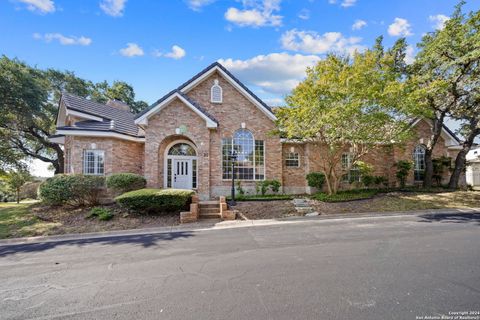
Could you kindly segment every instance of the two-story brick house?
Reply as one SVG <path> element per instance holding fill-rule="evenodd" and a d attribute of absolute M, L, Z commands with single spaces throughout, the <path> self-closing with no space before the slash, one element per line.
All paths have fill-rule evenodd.
<path fill-rule="evenodd" d="M 232 174 L 231 154 L 234 150 L 237 156 L 235 174 L 246 191 L 253 192 L 256 180 L 275 179 L 281 181 L 285 193 L 306 193 L 310 192 L 305 179 L 307 173 L 318 170 L 315 159 L 323 153 L 310 144 L 299 141 L 289 141 L 271 134 L 275 127 L 275 114 L 268 106 L 219 63 L 214 63 L 137 115 L 130 113 L 126 105 L 118 101 L 110 101 L 105 105 L 65 93 L 60 100 L 56 134 L 51 139 L 65 145 L 65 167 L 67 173 L 78 173 L 106 175 L 119 172 L 134 172 L 145 176 L 149 187 L 195 189 L 202 200 L 229 194 Z M 420 180 L 424 162 L 422 156 L 423 144 L 430 132 L 429 123 L 420 120 L 413 124 L 418 136 L 400 148 L 384 148 L 374 152 L 366 159 L 375 167 L 375 174 L 387 177 L 392 184 L 395 180 L 393 164 L 400 159 L 414 159 L 416 168 L 409 181 Z M 455 156 L 459 145 L 458 139 L 445 126 L 435 156 Z M 348 153 L 344 158 L 348 162 Z"/>

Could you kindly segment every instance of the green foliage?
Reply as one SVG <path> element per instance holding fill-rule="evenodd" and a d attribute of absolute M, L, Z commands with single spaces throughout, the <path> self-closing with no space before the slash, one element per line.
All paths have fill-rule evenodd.
<path fill-rule="evenodd" d="M 279 194 L 270 194 L 260 195 L 256 194 L 258 195 L 239 195 L 235 197 L 236 201 L 265 201 L 286 200 L 291 200 L 295 198 L 295 196 L 293 195 Z M 231 199 L 230 195 L 229 197 L 228 195 L 227 200 L 231 200 Z"/>
<path fill-rule="evenodd" d="M 312 196 L 313 199 L 325 202 L 343 202 L 357 200 L 367 199 L 371 198 L 377 194 L 377 190 L 373 189 L 366 189 L 362 190 L 352 190 L 340 191 L 335 194 L 328 194 L 320 192 Z"/>
<path fill-rule="evenodd" d="M 370 187 L 382 187 L 382 186 L 386 187 L 388 183 L 388 179 L 387 178 L 383 176 L 367 175 L 362 175 L 361 177 L 361 181 L 365 187 L 369 188 Z"/>
<path fill-rule="evenodd" d="M 115 198 L 115 200 L 120 206 L 139 213 L 162 213 L 187 209 L 189 203 L 194 192 L 190 190 L 174 189 L 140 189 L 142 190 L 131 191 L 123 194 Z"/>
<path fill-rule="evenodd" d="M 243 188 L 241 184 L 241 182 L 242 181 L 238 180 L 236 182 L 236 188 L 239 195 L 243 195 L 245 194 L 245 190 Z"/>
<path fill-rule="evenodd" d="M 32 182 L 27 182 L 21 187 L 20 192 L 20 198 L 23 199 L 38 199 L 38 191 L 39 187 L 42 182 L 40 181 L 30 181 Z"/>
<path fill-rule="evenodd" d="M 10 59 L 5 56 L 0 56 L 0 170 L 23 167 L 25 166 L 21 160 L 35 158 L 50 163 L 55 169 L 55 173 L 63 173 L 63 149 L 57 144 L 49 141 L 48 136 L 55 132 L 55 124 L 59 100 L 62 92 L 64 91 L 100 102 L 105 102 L 109 99 L 121 100 L 129 105 L 132 111 L 137 112 L 148 105 L 144 102 L 135 100 L 135 95 L 132 87 L 125 82 L 115 81 L 111 86 L 106 82 L 95 84 L 90 81 L 79 78 L 73 72 L 50 69 L 44 70 L 32 67 L 17 59 Z"/>
<path fill-rule="evenodd" d="M 405 187 L 406 181 L 407 178 L 413 165 L 411 161 L 401 160 L 395 164 L 397 169 L 396 174 L 396 176 L 400 183 L 400 187 L 403 188 Z"/>
<path fill-rule="evenodd" d="M 118 173 L 110 175 L 106 179 L 106 183 L 107 187 L 123 193 L 126 192 L 145 188 L 146 184 L 146 179 L 142 176 L 137 174 L 131 173 Z"/>
<path fill-rule="evenodd" d="M 298 85 L 286 99 L 289 108 L 280 109 L 277 114 L 279 130 L 289 138 L 307 139 L 313 143 L 326 148 L 322 153 L 323 161 L 320 161 L 320 169 L 324 174 L 329 193 L 335 193 L 341 180 L 342 173 L 341 164 L 341 154 L 350 149 L 352 157 L 351 165 L 355 165 L 369 151 L 381 145 L 387 145 L 395 141 L 400 143 L 409 137 L 409 120 L 405 113 L 411 101 L 405 97 L 409 89 L 405 84 L 403 71 L 406 66 L 402 58 L 405 54 L 406 41 L 398 41 L 391 50 L 384 51 L 380 38 L 375 47 L 362 53 L 356 53 L 353 58 L 332 54 L 319 61 L 316 66 L 307 69 L 306 79 Z"/>
<path fill-rule="evenodd" d="M 18 171 L 12 171 L 8 172 L 5 176 L 5 180 L 8 186 L 12 192 L 15 192 L 16 196 L 16 200 L 18 204 L 20 201 L 20 191 L 22 186 L 27 182 L 31 180 L 32 180 L 32 178 L 28 171 L 20 170 L 16 170 Z"/>
<path fill-rule="evenodd" d="M 362 175 L 361 178 L 361 180 L 364 186 L 368 188 L 369 187 L 373 185 L 375 180 L 375 177 L 371 175 Z"/>
<path fill-rule="evenodd" d="M 442 178 L 445 172 L 445 168 L 447 170 L 451 168 L 451 158 L 449 157 L 443 156 L 438 158 L 432 159 L 433 169 L 433 178 L 436 182 L 437 186 L 441 186 Z"/>
<path fill-rule="evenodd" d="M 99 192 L 104 186 L 105 180 L 104 176 L 83 175 L 79 174 L 67 175 L 60 174 L 48 179 L 40 185 L 39 192 L 39 196 L 44 203 L 51 205 L 94 205 L 98 203 Z"/>
<path fill-rule="evenodd" d="M 322 190 L 324 182 L 325 182 L 325 176 L 323 173 L 319 172 L 311 172 L 305 176 L 309 187 L 313 187 L 319 189 L 317 190 Z"/>
<path fill-rule="evenodd" d="M 257 195 L 260 191 L 261 195 L 265 195 L 269 189 L 273 194 L 278 192 L 281 186 L 281 183 L 277 180 L 273 179 L 275 180 L 268 180 L 258 181 L 256 184 Z"/>
<path fill-rule="evenodd" d="M 109 209 L 101 207 L 96 207 L 92 208 L 86 217 L 87 218 L 93 218 L 97 217 L 98 219 L 102 221 L 106 221 L 110 220 L 114 217 L 113 213 Z"/>

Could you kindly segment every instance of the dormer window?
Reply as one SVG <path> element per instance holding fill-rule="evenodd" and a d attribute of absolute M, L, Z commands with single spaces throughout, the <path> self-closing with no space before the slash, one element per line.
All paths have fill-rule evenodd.
<path fill-rule="evenodd" d="M 214 80 L 214 84 L 211 88 L 211 102 L 214 103 L 222 103 L 222 98 L 223 92 L 222 94 L 222 89 L 218 83 L 218 80 L 216 79 Z"/>

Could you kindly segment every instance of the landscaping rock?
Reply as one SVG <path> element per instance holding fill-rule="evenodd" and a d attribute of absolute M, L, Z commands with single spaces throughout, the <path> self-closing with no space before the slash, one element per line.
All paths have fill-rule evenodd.
<path fill-rule="evenodd" d="M 315 211 L 316 212 L 311 212 L 304 215 L 310 217 L 312 216 L 316 216 L 321 215 L 319 213 Z"/>

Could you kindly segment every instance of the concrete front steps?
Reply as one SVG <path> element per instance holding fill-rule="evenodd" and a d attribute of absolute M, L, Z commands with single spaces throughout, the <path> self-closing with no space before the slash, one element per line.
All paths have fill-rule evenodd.
<path fill-rule="evenodd" d="M 199 201 L 198 195 L 192 196 L 192 202 L 190 205 L 190 210 L 186 212 L 180 212 L 180 223 L 187 223 L 194 222 L 200 219 L 204 220 L 205 219 L 230 220 L 235 220 L 236 216 L 236 212 L 228 209 L 225 197 L 220 197 L 220 200 L 204 201 Z"/>

